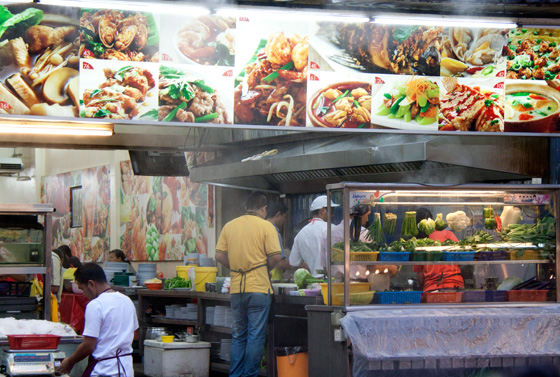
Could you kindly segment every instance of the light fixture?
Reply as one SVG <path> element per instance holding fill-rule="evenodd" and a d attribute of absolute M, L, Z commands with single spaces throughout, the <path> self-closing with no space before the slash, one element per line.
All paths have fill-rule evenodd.
<path fill-rule="evenodd" d="M 371 22 L 377 24 L 400 25 L 410 25 L 433 26 L 440 26 L 444 27 L 457 26 L 472 28 L 494 28 L 503 29 L 514 28 L 518 26 L 516 22 L 507 21 L 472 19 L 442 18 L 407 17 L 393 16 L 375 16 Z"/>
<path fill-rule="evenodd" d="M 369 22 L 370 18 L 364 15 L 347 13 L 339 13 L 334 15 L 327 12 L 300 10 L 296 11 L 292 10 L 276 9 L 272 11 L 269 9 L 260 9 L 240 7 L 221 7 L 216 10 L 215 14 L 222 16 L 237 16 L 260 15 L 266 14 L 265 12 L 273 13 L 275 15 L 283 15 L 288 18 L 292 19 L 300 19 L 316 21 L 331 22 L 350 22 L 354 23 L 363 22 Z"/>
<path fill-rule="evenodd" d="M 177 14 L 185 12 L 192 16 L 196 16 L 208 14 L 211 12 L 208 8 L 200 6 L 180 5 L 164 2 L 155 3 L 133 2 L 123 2 L 99 1 L 93 0 L 89 1 L 73 0 L 41 0 L 40 4 L 70 7 L 84 7 L 98 9 L 106 9 L 123 10 L 158 13 Z"/>
<path fill-rule="evenodd" d="M 27 134 L 50 135 L 86 136 L 112 136 L 114 132 L 112 123 L 106 123 L 64 122 L 50 122 L 44 121 L 38 122 L 23 120 L 19 121 L 13 120 L 8 121 L 4 120 L 0 120 L 0 134 Z"/>

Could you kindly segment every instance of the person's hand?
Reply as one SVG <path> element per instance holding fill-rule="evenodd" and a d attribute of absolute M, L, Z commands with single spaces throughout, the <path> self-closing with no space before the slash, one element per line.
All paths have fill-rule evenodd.
<path fill-rule="evenodd" d="M 70 358 L 65 358 L 61 363 L 59 367 L 57 368 L 56 372 L 61 374 L 65 374 L 70 372 L 73 367 L 73 363 L 68 359 Z"/>

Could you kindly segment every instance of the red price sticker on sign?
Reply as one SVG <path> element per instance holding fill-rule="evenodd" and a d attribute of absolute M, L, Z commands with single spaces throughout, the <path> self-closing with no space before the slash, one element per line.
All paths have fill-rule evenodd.
<path fill-rule="evenodd" d="M 384 80 L 380 79 L 382 78 L 376 77 L 375 78 L 375 79 L 374 83 L 377 84 L 385 84 Z"/>
<path fill-rule="evenodd" d="M 12 108 L 9 104 L 3 101 L 0 101 L 0 109 L 9 110 L 13 109 Z"/>
<path fill-rule="evenodd" d="M 316 75 L 312 74 L 309 74 L 309 80 L 312 81 L 319 81 L 319 79 Z"/>
<path fill-rule="evenodd" d="M 94 69 L 92 65 L 89 63 L 84 61 L 82 65 L 82 69 L 87 70 L 92 70 Z"/>
<path fill-rule="evenodd" d="M 320 67 L 317 63 L 313 62 L 310 62 L 310 68 L 313 69 L 320 69 Z"/>
<path fill-rule="evenodd" d="M 249 18 L 247 17 L 239 17 L 239 21 L 242 22 L 249 22 Z"/>
<path fill-rule="evenodd" d="M 163 53 L 162 56 L 162 60 L 165 61 L 172 61 L 172 58 L 167 54 Z"/>
<path fill-rule="evenodd" d="M 233 70 L 230 69 L 230 70 L 225 71 L 223 75 L 225 77 L 232 77 L 233 75 Z"/>
<path fill-rule="evenodd" d="M 95 57 L 92 51 L 88 49 L 84 49 L 82 52 L 82 57 L 87 58 L 95 58 Z"/>
<path fill-rule="evenodd" d="M 505 83 L 503 82 L 499 82 L 501 83 L 497 83 L 494 87 L 494 88 L 499 89 L 504 89 L 505 85 Z"/>
<path fill-rule="evenodd" d="M 496 74 L 496 77 L 505 77 L 505 71 L 501 70 L 503 71 L 501 71 Z"/>

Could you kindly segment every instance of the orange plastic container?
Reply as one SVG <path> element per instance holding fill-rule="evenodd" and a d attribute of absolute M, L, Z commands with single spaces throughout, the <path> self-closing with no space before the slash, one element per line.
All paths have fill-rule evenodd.
<path fill-rule="evenodd" d="M 444 303 L 461 302 L 463 292 L 429 292 L 427 293 L 423 293 L 423 301 L 426 303 Z"/>
<path fill-rule="evenodd" d="M 547 290 L 511 290 L 506 292 L 506 301 L 523 302 L 545 302 L 547 297 Z"/>
<path fill-rule="evenodd" d="M 277 367 L 278 377 L 308 377 L 308 352 L 301 352 L 290 355 L 282 356 L 277 356 Z"/>

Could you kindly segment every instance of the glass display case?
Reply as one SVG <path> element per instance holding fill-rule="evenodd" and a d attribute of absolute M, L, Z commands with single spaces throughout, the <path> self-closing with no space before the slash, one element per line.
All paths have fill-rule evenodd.
<path fill-rule="evenodd" d="M 36 297 L 30 297 L 31 278 L 35 275 L 42 275 L 44 291 L 50 292 L 52 276 L 51 246 L 52 232 L 51 228 L 53 208 L 51 205 L 35 204 L 0 204 L 0 279 L 0 300 L 3 311 L 24 311 L 36 309 Z M 50 300 L 44 300 L 43 317 L 50 320 Z"/>
<path fill-rule="evenodd" d="M 330 216 L 325 254 L 328 279 L 328 305 L 427 304 L 492 304 L 558 302 L 557 263 L 557 240 L 558 186 L 544 185 L 489 185 L 439 186 L 384 184 L 341 183 L 327 185 L 327 195 L 339 207 L 329 206 Z"/>

